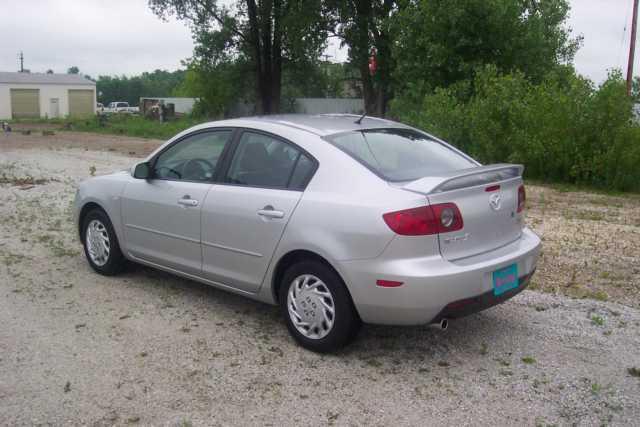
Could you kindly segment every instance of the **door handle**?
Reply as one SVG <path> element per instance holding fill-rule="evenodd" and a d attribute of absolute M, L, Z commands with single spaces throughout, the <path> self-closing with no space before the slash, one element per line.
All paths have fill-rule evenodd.
<path fill-rule="evenodd" d="M 193 207 L 198 206 L 199 203 L 198 200 L 192 199 L 189 195 L 185 195 L 180 199 L 178 199 L 177 203 L 184 206 L 189 206 Z"/>
<path fill-rule="evenodd" d="M 283 211 L 275 210 L 272 205 L 267 205 L 262 209 L 257 211 L 257 214 L 264 217 L 269 218 L 283 218 L 285 214 Z"/>

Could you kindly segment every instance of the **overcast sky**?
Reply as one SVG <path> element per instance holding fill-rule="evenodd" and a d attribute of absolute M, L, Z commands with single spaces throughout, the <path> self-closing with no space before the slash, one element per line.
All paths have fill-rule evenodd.
<path fill-rule="evenodd" d="M 180 67 L 180 62 L 191 55 L 193 46 L 190 31 L 183 23 L 175 21 L 163 22 L 150 11 L 145 0 L 0 0 L 0 71 L 18 71 L 17 54 L 24 51 L 25 67 L 34 72 L 44 72 L 48 69 L 63 73 L 72 65 L 78 66 L 82 72 L 91 76 L 122 74 L 131 75 L 160 68 L 174 70 Z M 572 10 L 569 24 L 576 34 L 584 35 L 584 43 L 576 58 L 575 64 L 579 72 L 598 82 L 602 81 L 610 68 L 626 68 L 629 45 L 632 0 L 571 0 Z M 347 55 L 333 44 L 326 51 L 337 60 L 344 60 Z M 636 57 L 636 75 L 640 75 L 640 52 Z"/>

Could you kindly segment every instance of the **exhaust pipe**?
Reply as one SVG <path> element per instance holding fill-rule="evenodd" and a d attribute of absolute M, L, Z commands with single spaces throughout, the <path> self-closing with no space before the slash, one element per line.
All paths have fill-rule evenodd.
<path fill-rule="evenodd" d="M 430 324 L 429 327 L 440 330 L 444 331 L 447 330 L 448 326 L 448 319 L 444 318 L 439 321 L 440 322 Z"/>

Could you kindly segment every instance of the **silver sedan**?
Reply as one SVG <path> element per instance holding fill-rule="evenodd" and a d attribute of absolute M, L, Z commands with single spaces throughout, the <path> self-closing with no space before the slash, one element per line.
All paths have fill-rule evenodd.
<path fill-rule="evenodd" d="M 471 314 L 507 300 L 525 288 L 535 270 L 541 241 L 524 223 L 525 192 L 522 179 L 523 166 L 507 164 L 484 166 L 450 145 L 422 131 L 392 121 L 348 115 L 285 115 L 219 121 L 199 125 L 177 135 L 129 170 L 89 179 L 80 184 L 75 201 L 75 218 L 89 264 L 99 274 L 112 275 L 121 271 L 127 261 L 143 264 L 271 304 L 279 304 L 291 335 L 304 347 L 319 352 L 334 351 L 355 338 L 362 322 L 395 325 L 433 324 L 446 329 L 448 320 Z"/>

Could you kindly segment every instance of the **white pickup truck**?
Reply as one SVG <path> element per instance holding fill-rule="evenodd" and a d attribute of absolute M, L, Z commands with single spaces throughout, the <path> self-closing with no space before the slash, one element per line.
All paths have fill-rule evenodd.
<path fill-rule="evenodd" d="M 110 114 L 114 113 L 139 114 L 139 107 L 130 107 L 128 102 L 117 101 L 109 103 L 107 107 L 102 108 L 101 113 Z"/>

